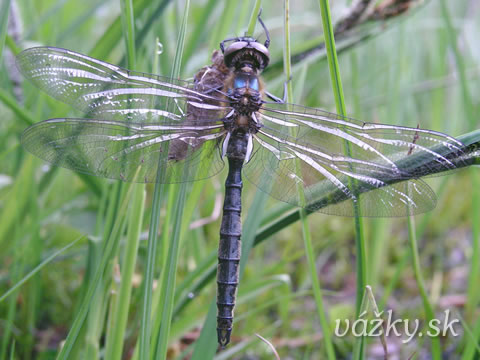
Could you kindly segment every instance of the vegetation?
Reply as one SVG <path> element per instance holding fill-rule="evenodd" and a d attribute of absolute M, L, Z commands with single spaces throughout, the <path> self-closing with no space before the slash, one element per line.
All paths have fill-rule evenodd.
<path fill-rule="evenodd" d="M 301 213 L 302 221 L 291 221 L 294 208 L 271 199 L 248 182 L 244 182 L 244 258 L 232 344 L 216 355 L 214 276 L 225 172 L 209 180 L 178 186 L 130 185 L 82 175 L 53 167 L 25 152 L 20 143 L 22 131 L 29 125 L 48 118 L 84 116 L 40 91 L 17 74 L 12 55 L 27 47 L 42 45 L 62 47 L 140 71 L 187 79 L 208 62 L 221 39 L 242 34 L 254 22 L 260 2 L 137 0 L 113 1 L 75 0 L 15 1 L 0 1 L 0 165 L 0 359 L 182 359 L 192 354 L 193 359 L 273 358 L 271 347 L 254 335 L 258 334 L 268 340 L 282 358 L 306 359 L 385 358 L 385 345 L 391 358 L 473 359 L 480 354 L 479 282 L 480 258 L 480 175 L 474 167 L 426 180 L 438 194 L 438 205 L 432 212 L 409 219 L 354 219 Z M 291 70 L 290 97 L 300 104 L 340 112 L 365 121 L 425 128 L 460 136 L 479 128 L 480 7 L 472 0 L 401 1 L 397 0 L 361 1 L 373 4 L 363 18 L 347 7 L 348 1 L 330 1 L 333 27 L 319 9 L 329 2 L 302 1 L 290 3 L 288 22 L 278 2 L 263 2 L 262 17 L 271 35 L 271 65 L 264 74 L 268 90 L 279 95 Z M 443 319 L 449 309 L 451 319 L 460 319 L 454 330 L 440 337 L 398 336 L 361 338 L 335 335 L 336 320 L 357 319 L 364 309 L 373 318 L 371 299 L 357 283 L 370 285 L 379 310 L 392 310 L 393 319 L 419 319 L 422 331 L 431 318 Z M 324 46 L 323 27 L 336 31 L 338 63 L 325 56 L 335 50 Z M 332 85 L 330 69 L 334 66 L 339 72 Z M 286 61 L 285 45 L 290 46 L 291 66 Z M 9 28 L 6 24 L 7 7 L 11 7 Z M 265 36 L 258 25 L 254 35 Z"/>

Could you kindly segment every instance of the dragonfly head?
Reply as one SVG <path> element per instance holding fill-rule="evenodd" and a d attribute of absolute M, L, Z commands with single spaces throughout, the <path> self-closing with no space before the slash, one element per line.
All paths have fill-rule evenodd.
<path fill-rule="evenodd" d="M 227 67 L 233 67 L 237 69 L 248 66 L 255 70 L 261 71 L 269 64 L 269 52 L 267 47 L 251 37 L 238 37 L 229 45 L 224 50 L 222 45 L 221 48 L 224 54 L 224 62 Z"/>

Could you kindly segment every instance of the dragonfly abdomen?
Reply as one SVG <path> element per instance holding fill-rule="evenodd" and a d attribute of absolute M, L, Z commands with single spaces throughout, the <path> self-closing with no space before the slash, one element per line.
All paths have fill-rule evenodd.
<path fill-rule="evenodd" d="M 241 173 L 245 155 L 246 147 L 246 138 L 238 133 L 233 135 L 229 143 L 227 154 L 229 165 L 229 170 L 225 184 L 225 196 L 222 221 L 220 231 L 220 239 L 218 257 L 217 282 L 217 307 L 218 311 L 217 318 L 217 332 L 219 344 L 223 347 L 229 343 L 233 320 L 233 312 L 235 304 L 237 288 L 239 279 L 239 265 L 241 254 L 241 235 L 242 231 L 241 218 L 241 200 L 242 182 Z"/>

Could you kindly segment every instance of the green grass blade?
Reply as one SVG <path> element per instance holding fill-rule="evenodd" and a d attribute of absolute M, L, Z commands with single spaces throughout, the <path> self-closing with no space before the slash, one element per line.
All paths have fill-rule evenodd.
<path fill-rule="evenodd" d="M 104 59 L 108 58 L 111 53 L 122 37 L 123 26 L 121 16 L 116 18 L 89 52 L 89 55 L 95 58 Z M 147 8 L 151 1 L 145 0 L 140 1 L 135 1 L 133 9 L 133 13 L 139 15 Z"/>
<path fill-rule="evenodd" d="M 161 306 L 157 308 L 157 316 L 161 316 L 160 330 L 156 340 L 155 359 L 167 359 L 168 342 L 171 326 L 174 303 L 175 287 L 177 266 L 179 254 L 182 224 L 187 188 L 191 185 L 187 183 L 183 183 L 178 187 L 178 191 L 171 191 L 170 192 L 169 209 L 174 209 L 173 225 L 173 229 L 169 243 L 167 261 L 162 271 L 162 278 L 160 283 L 161 289 Z M 180 73 L 187 29 L 190 4 L 190 0 L 186 0 L 184 10 L 183 17 L 172 70 L 172 78 L 178 78 Z M 190 169 L 184 168 L 185 173 Z M 174 186 L 170 186 L 170 190 L 174 188 Z"/>
<path fill-rule="evenodd" d="M 196 47 L 206 32 L 208 28 L 207 24 L 212 12 L 218 4 L 218 1 L 214 0 L 208 0 L 207 4 L 201 9 L 201 14 L 195 14 L 200 18 L 195 22 L 193 30 L 191 31 L 191 35 L 190 39 L 186 45 L 183 56 L 183 64 L 191 58 L 194 53 Z"/>
<path fill-rule="evenodd" d="M 257 21 L 258 15 L 260 11 L 261 7 L 261 0 L 255 0 L 255 2 L 252 12 L 251 10 L 251 14 L 247 28 L 247 33 L 246 31 L 247 36 L 253 36 L 253 35 Z"/>
<path fill-rule="evenodd" d="M 336 105 L 337 113 L 345 117 L 347 116 L 342 84 L 336 50 L 334 35 L 334 31 L 331 19 L 329 4 L 328 0 L 320 0 L 319 3 L 321 11 L 324 35 L 331 80 Z M 357 315 L 359 314 L 361 302 L 366 284 L 366 265 L 365 242 L 363 238 L 362 222 L 360 218 L 359 207 L 355 203 L 355 232 L 357 255 L 357 280 L 356 303 Z M 345 145 L 345 153 L 348 155 L 351 151 L 347 142 Z"/>
<path fill-rule="evenodd" d="M 134 15 L 132 0 L 120 0 L 121 8 L 121 14 L 122 26 L 124 35 L 126 51 L 127 55 L 127 67 L 131 69 L 136 69 L 135 42 Z"/>
<path fill-rule="evenodd" d="M 87 325 L 85 337 L 85 358 L 99 358 L 100 340 L 104 326 L 104 321 L 108 303 L 112 269 L 113 269 L 113 261 L 109 261 L 106 265 L 104 272 L 105 275 L 101 277 L 93 296 L 89 308 L 87 320 Z M 126 216 L 119 216 L 119 209 L 118 204 L 121 204 L 127 190 L 128 186 L 121 182 L 116 182 L 113 188 L 111 199 L 107 212 L 107 217 L 104 229 L 104 239 L 109 239 L 104 242 L 93 242 L 89 248 L 88 258 L 91 263 L 89 269 L 95 269 L 99 267 L 102 253 L 105 249 L 106 243 L 111 240 L 111 230 L 114 224 L 119 224 L 119 231 L 116 235 L 120 238 L 123 233 L 126 226 Z M 134 37 L 132 4 L 127 0 L 121 0 L 121 6 L 122 28 L 126 44 L 129 63 L 126 65 L 131 68 L 135 68 L 135 51 L 133 41 Z M 111 258 L 118 252 L 118 247 L 119 239 L 115 239 L 114 246 L 111 251 Z M 117 303 L 113 296 L 111 309 L 115 309 Z M 90 277 L 86 277 L 87 281 L 91 282 L 95 274 L 92 272 Z M 117 320 L 110 313 L 110 322 Z M 99 215 L 97 225 L 102 221 Z"/>
<path fill-rule="evenodd" d="M 179 33 L 179 37 L 177 41 L 177 46 L 175 56 L 173 62 L 171 77 L 174 78 L 178 78 L 180 74 L 182 61 L 186 38 L 188 20 L 189 12 L 190 2 L 191 1 L 187 0 L 184 5 L 184 9 L 182 22 L 181 27 Z"/>
<path fill-rule="evenodd" d="M 6 307 L 6 314 L 4 315 L 5 319 L 2 331 L 2 337 L 0 347 L 0 359 L 2 360 L 6 359 L 8 350 L 8 345 L 10 341 L 13 336 L 14 324 L 14 320 L 17 314 L 17 308 L 16 306 L 18 294 L 18 286 L 16 291 L 15 289 L 14 292 L 15 296 L 12 296 L 9 300 Z M 10 271 L 12 279 L 16 282 L 21 273 L 23 265 L 21 258 L 21 254 L 20 249 L 14 249 L 13 260 L 14 260 L 10 266 L 11 267 Z"/>
<path fill-rule="evenodd" d="M 462 360 L 471 359 L 476 359 L 475 357 L 480 351 L 480 344 L 478 339 L 480 338 L 480 319 L 478 316 L 473 324 L 473 328 L 472 330 L 467 323 L 463 325 L 468 333 L 467 347 L 465 349 L 462 355 Z"/>
<path fill-rule="evenodd" d="M 415 224 L 413 216 L 409 216 L 407 220 L 408 228 L 408 235 L 412 261 L 413 259 L 413 270 L 423 304 L 427 322 L 430 323 L 435 317 L 434 309 L 430 302 L 422 275 L 419 256 L 415 230 Z M 442 356 L 441 346 L 439 336 L 431 337 L 431 350 L 432 358 L 436 360 L 440 360 Z"/>
<path fill-rule="evenodd" d="M 337 113 L 345 117 L 347 116 L 342 84 L 336 50 L 333 25 L 331 20 L 330 9 L 328 0 L 320 0 L 319 3 L 321 12 L 325 44 L 332 85 L 336 106 Z M 360 217 L 359 205 L 356 201 L 354 204 L 354 211 L 355 215 L 354 220 L 356 249 L 357 253 L 357 263 L 356 308 L 357 316 L 360 314 L 361 302 L 366 283 L 367 274 L 366 273 L 366 244 L 363 235 L 363 222 Z M 363 359 L 364 353 L 363 348 L 364 338 L 360 337 L 357 341 L 361 342 L 362 346 L 359 352 L 359 359 Z M 345 154 L 349 155 L 351 151 L 347 142 L 345 142 L 344 149 Z"/>
<path fill-rule="evenodd" d="M 152 214 L 148 240 L 149 251 L 146 268 L 146 276 L 144 288 L 144 297 L 142 315 L 141 331 L 139 343 L 139 359 L 149 359 L 150 346 L 154 347 L 154 358 L 166 358 L 168 340 L 170 329 L 173 310 L 173 300 L 175 292 L 175 286 L 176 268 L 178 259 L 182 214 L 184 204 L 186 188 L 186 184 L 181 184 L 176 198 L 172 198 L 174 186 L 170 186 L 170 190 L 169 209 L 174 208 L 173 228 L 172 237 L 168 243 L 169 249 L 169 255 L 167 258 L 167 263 L 162 268 L 162 278 L 159 284 L 160 288 L 160 303 L 157 309 L 158 316 L 161 316 L 160 328 L 155 327 L 155 333 L 158 334 L 154 342 L 151 343 L 152 332 L 150 316 L 151 312 L 152 296 L 151 292 L 153 281 L 153 274 L 155 263 L 154 254 L 156 254 L 156 237 L 158 226 L 160 207 L 160 197 L 162 193 L 161 189 L 163 186 L 159 183 L 155 183 L 154 197 L 152 207 Z M 179 74 L 185 42 L 185 38 L 188 20 L 189 1 L 187 1 L 184 9 L 182 25 L 179 34 L 176 53 L 171 74 L 172 78 L 177 78 Z"/>
<path fill-rule="evenodd" d="M 453 50 L 456 68 L 459 76 L 463 107 L 469 123 L 469 129 L 474 130 L 478 125 L 478 114 L 476 114 L 468 84 L 469 80 L 466 71 L 464 57 L 457 42 L 457 32 L 452 23 L 449 9 L 445 0 L 441 0 L 440 4 L 448 38 L 449 47 Z M 480 296 L 478 290 L 478 284 L 480 281 L 480 225 L 479 221 L 473 221 L 472 226 L 472 253 L 469 273 L 467 295 L 467 302 L 465 308 L 465 314 L 467 319 L 473 319 L 475 311 L 480 301 Z M 477 169 L 472 168 L 470 173 L 472 184 L 472 219 L 479 219 L 480 215 L 480 177 Z M 469 337 L 466 341 L 466 347 L 462 356 L 462 360 L 473 359 L 478 344 Z M 478 325 L 475 330 L 478 332 Z"/>
<path fill-rule="evenodd" d="M 32 114 L 31 114 L 21 106 L 17 102 L 14 98 L 3 89 L 0 89 L 0 99 L 6 106 L 12 110 L 19 119 L 25 123 L 25 125 L 29 126 L 35 123 L 35 119 Z"/>
<path fill-rule="evenodd" d="M 15 342 L 13 342 L 13 343 L 10 350 L 10 360 L 14 360 L 15 358 Z"/>
<path fill-rule="evenodd" d="M 176 276 L 180 245 L 180 237 L 183 209 L 185 202 L 187 184 L 182 184 L 177 192 L 171 191 L 170 202 L 175 202 L 170 208 L 175 209 L 173 220 L 173 231 L 169 243 L 167 260 L 162 270 L 162 277 L 159 285 L 161 286 L 160 299 L 160 305 L 155 314 L 161 318 L 160 327 L 156 341 L 156 345 L 154 359 L 167 359 L 168 342 L 171 326 L 174 304 L 174 300 Z"/>
<path fill-rule="evenodd" d="M 216 324 L 216 319 L 217 309 L 216 300 L 213 300 L 210 305 L 205 322 L 203 324 L 202 330 L 198 339 L 195 344 L 191 360 L 208 360 L 213 359 L 217 349 Z"/>
<path fill-rule="evenodd" d="M 152 293 L 155 262 L 155 256 L 157 252 L 157 235 L 159 227 L 160 215 L 161 199 L 164 193 L 164 186 L 156 182 L 153 197 L 152 210 L 151 214 L 148 239 L 147 252 L 147 257 L 145 269 L 145 276 L 143 286 L 143 292 L 141 308 L 140 337 L 138 341 L 139 359 L 144 360 L 149 359 L 150 344 L 151 338 L 151 321 Z"/>
<path fill-rule="evenodd" d="M 311 232 L 307 218 L 307 213 L 302 207 L 300 210 L 300 220 L 302 225 L 302 229 L 305 251 L 307 258 L 309 273 L 312 282 L 312 286 L 317 310 L 322 330 L 327 358 L 331 360 L 335 359 L 335 354 L 332 340 L 330 327 L 323 301 L 323 297 L 316 267 L 315 254 L 313 249 Z M 286 79 L 291 79 L 292 75 L 291 66 L 290 31 L 290 11 L 289 0 L 284 0 L 284 65 Z M 293 96 L 292 81 L 288 81 L 287 86 L 287 103 L 293 103 Z M 305 198 L 302 186 L 300 184 L 296 187 L 299 195 L 300 204 L 305 204 Z M 301 174 L 300 160 L 296 158 L 296 173 Z M 292 129 L 291 133 L 294 137 L 296 135 Z"/>
<path fill-rule="evenodd" d="M 10 8 L 10 0 L 3 0 L 0 6 L 0 59 L 3 59 L 2 54 L 3 56 L 3 50 L 5 43 L 5 39 L 7 34 L 8 16 L 9 18 Z"/>
<path fill-rule="evenodd" d="M 328 0 L 319 0 L 325 41 L 325 45 L 327 53 L 328 62 L 334 97 L 338 114 L 345 116 L 347 115 L 344 98 L 343 89 L 338 62 L 333 27 L 330 12 L 330 8 Z"/>
<path fill-rule="evenodd" d="M 131 199 L 131 189 L 129 189 L 124 197 L 118 212 L 117 213 L 117 218 L 110 235 L 104 245 L 100 260 L 96 268 L 91 280 L 88 285 L 88 289 L 76 316 L 63 346 L 56 359 L 63 360 L 69 359 L 74 348 L 77 344 L 78 339 L 88 314 L 98 287 L 100 285 L 104 278 L 106 270 L 114 255 L 115 248 L 118 248 L 118 243 L 121 237 L 120 235 L 123 228 L 125 215 Z"/>
<path fill-rule="evenodd" d="M 440 3 L 444 22 L 445 22 L 447 36 L 454 55 L 456 66 L 460 80 L 460 84 L 463 103 L 464 101 L 465 110 L 470 126 L 470 130 L 476 129 L 477 123 L 477 118 L 474 113 L 474 105 L 468 87 L 468 83 L 464 61 L 457 42 L 457 35 L 452 23 L 447 5 L 445 0 L 441 0 Z"/>
<path fill-rule="evenodd" d="M 12 37 L 7 34 L 5 40 L 5 44 L 15 56 L 19 54 L 21 51 L 21 49 L 20 49 L 12 38 Z"/>
<path fill-rule="evenodd" d="M 225 35 L 229 33 L 232 23 L 235 19 L 238 3 L 231 1 L 222 2 L 224 8 L 222 12 L 222 16 L 219 20 L 215 25 L 215 29 L 213 33 L 209 34 L 209 49 L 218 49 L 219 44 L 224 38 L 225 40 Z M 210 61 L 210 53 L 209 55 L 209 63 Z M 217 6 L 219 4 L 217 1 Z"/>
<path fill-rule="evenodd" d="M 24 162 L 17 176 L 17 180 L 13 185 L 7 196 L 3 200 L 3 208 L 0 209 L 0 246 L 4 249 L 8 248 L 9 234 L 17 225 L 18 221 L 23 217 L 23 213 L 29 203 L 29 197 L 34 186 L 32 183 L 34 176 L 34 160 L 32 156 L 28 156 Z"/>
<path fill-rule="evenodd" d="M 136 262 L 139 244 L 144 209 L 145 195 L 145 186 L 142 184 L 132 184 L 134 188 L 132 202 L 129 213 L 129 219 L 127 237 L 123 257 L 124 260 L 123 265 L 120 269 L 121 273 L 120 288 L 117 296 L 118 300 L 117 305 L 114 310 L 111 336 L 107 338 L 105 357 L 106 359 L 119 360 L 122 358 L 122 350 L 124 346 L 124 339 L 127 326 L 128 312 L 130 305 L 130 301 L 133 284 L 132 280 Z"/>
<path fill-rule="evenodd" d="M 74 245 L 81 240 L 85 238 L 85 236 L 81 236 L 71 242 L 62 248 L 56 251 L 49 256 L 28 273 L 20 280 L 0 297 L 0 303 L 6 299 L 10 295 L 18 289 L 30 279 L 34 276 L 43 268 L 56 258 L 56 257 L 65 252 Z"/>

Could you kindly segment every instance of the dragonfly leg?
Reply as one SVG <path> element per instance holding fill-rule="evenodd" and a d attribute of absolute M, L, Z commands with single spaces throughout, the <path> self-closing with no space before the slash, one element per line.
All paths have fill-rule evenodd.
<path fill-rule="evenodd" d="M 223 88 L 223 84 L 222 86 L 218 86 L 209 88 L 202 92 L 204 94 L 209 95 L 213 93 L 220 93 L 221 95 L 225 95 L 227 94 L 221 91 Z"/>
<path fill-rule="evenodd" d="M 283 98 L 280 98 L 267 91 L 265 92 L 266 96 L 272 100 L 273 100 L 274 103 L 286 103 L 287 95 L 287 88 L 288 84 L 292 79 L 291 75 L 290 78 L 284 82 L 284 87 Z"/>
<path fill-rule="evenodd" d="M 267 49 L 268 48 L 270 43 L 270 35 L 268 30 L 261 18 L 262 8 L 260 8 L 260 10 L 258 14 L 258 20 L 263 28 L 266 36 L 266 41 L 265 39 L 264 45 Z"/>
<path fill-rule="evenodd" d="M 240 38 L 238 37 L 234 37 L 232 38 L 228 38 L 221 41 L 219 46 L 223 54 L 225 51 L 225 43 L 228 42 L 232 41 L 236 41 Z"/>

